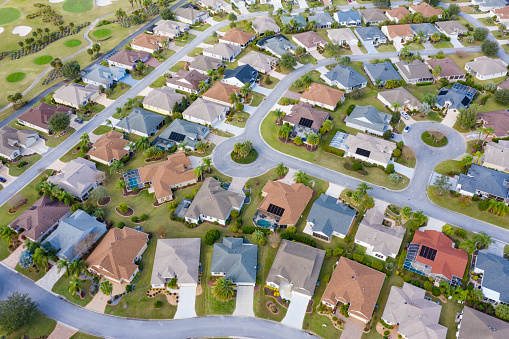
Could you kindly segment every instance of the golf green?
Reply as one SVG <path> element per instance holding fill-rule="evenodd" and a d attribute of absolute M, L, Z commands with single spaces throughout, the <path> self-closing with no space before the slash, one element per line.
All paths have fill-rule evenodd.
<path fill-rule="evenodd" d="M 20 81 L 24 79 L 25 77 L 25 73 L 21 72 L 15 72 L 17 73 L 13 73 L 7 76 L 6 81 L 12 83 Z"/>
<path fill-rule="evenodd" d="M 105 29 L 99 29 L 93 32 L 92 33 L 93 36 L 97 38 L 104 38 L 110 36 L 112 32 L 110 31 L 112 30 L 107 29 L 103 28 Z"/>
<path fill-rule="evenodd" d="M 72 39 L 67 41 L 63 44 L 67 47 L 74 47 L 78 46 L 82 44 L 81 40 L 76 39 Z"/>
<path fill-rule="evenodd" d="M 4 8 L 0 9 L 0 25 L 10 23 L 20 18 L 21 13 L 18 9 L 8 7 L 10 8 Z"/>
<path fill-rule="evenodd" d="M 62 7 L 65 11 L 72 12 L 85 12 L 91 10 L 93 6 L 93 0 L 66 0 L 63 5 Z"/>
<path fill-rule="evenodd" d="M 42 65 L 47 64 L 54 59 L 52 58 L 54 57 L 47 55 L 43 55 L 45 56 L 41 56 L 35 59 L 34 62 L 37 65 Z"/>

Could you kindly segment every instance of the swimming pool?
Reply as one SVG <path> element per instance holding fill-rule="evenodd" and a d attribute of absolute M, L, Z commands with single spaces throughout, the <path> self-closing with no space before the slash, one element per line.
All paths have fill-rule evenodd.
<path fill-rule="evenodd" d="M 257 225 L 263 227 L 271 227 L 272 224 L 269 222 L 265 220 L 261 219 L 257 221 Z"/>

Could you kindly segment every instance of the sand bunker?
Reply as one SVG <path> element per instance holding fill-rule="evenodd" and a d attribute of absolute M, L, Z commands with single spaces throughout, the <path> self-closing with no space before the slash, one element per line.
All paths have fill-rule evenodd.
<path fill-rule="evenodd" d="M 49 3 L 58 3 L 63 2 L 66 0 L 49 0 Z"/>
<path fill-rule="evenodd" d="M 4 30 L 4 28 L 2 27 L 0 27 L 0 35 Z"/>
<path fill-rule="evenodd" d="M 112 4 L 112 2 L 115 0 L 95 0 L 95 5 L 102 7 L 102 6 L 106 6 Z"/>
<path fill-rule="evenodd" d="M 12 34 L 17 34 L 22 37 L 28 35 L 32 30 L 33 29 L 29 26 L 17 26 L 12 30 Z"/>

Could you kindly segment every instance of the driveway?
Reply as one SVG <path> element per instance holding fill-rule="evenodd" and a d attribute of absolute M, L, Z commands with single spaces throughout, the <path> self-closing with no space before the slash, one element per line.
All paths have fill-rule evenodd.
<path fill-rule="evenodd" d="M 250 105 L 245 105 L 243 111 L 246 113 L 250 114 L 250 115 L 255 113 L 257 109 L 257 107 L 249 106 Z"/>
<path fill-rule="evenodd" d="M 49 291 L 51 291 L 55 283 L 64 275 L 65 271 L 65 269 L 61 269 L 59 273 L 59 271 L 56 265 L 55 265 L 40 279 L 35 283 L 37 285 Z"/>
<path fill-rule="evenodd" d="M 58 322 L 55 328 L 52 333 L 48 336 L 48 339 L 67 339 L 72 337 L 78 330 L 67 326 L 59 322 Z"/>
<path fill-rule="evenodd" d="M 0 169 L 0 177 L 2 177 L 7 180 L 6 181 L 5 183 L 1 183 L 2 186 L 5 187 L 12 183 L 15 179 L 16 181 L 16 177 L 11 176 L 9 173 L 9 168 L 6 166 L 1 166 Z"/>
<path fill-rule="evenodd" d="M 394 46 L 398 52 L 399 51 L 402 49 L 403 49 L 404 45 L 400 42 L 394 42 Z"/>
<path fill-rule="evenodd" d="M 219 136 L 215 134 L 209 133 L 205 139 L 212 143 L 216 145 L 216 146 L 220 144 L 229 138 L 227 137 L 225 137 Z"/>
<path fill-rule="evenodd" d="M 316 59 L 319 60 L 325 59 L 323 55 L 318 52 L 317 50 L 313 51 L 309 54 L 312 56 Z"/>
<path fill-rule="evenodd" d="M 431 50 L 435 49 L 433 45 L 432 46 L 431 42 L 427 41 L 425 42 L 422 43 L 422 44 L 425 48 L 425 50 Z"/>
<path fill-rule="evenodd" d="M 159 67 L 162 64 L 156 58 L 150 57 L 149 58 L 145 63 L 146 65 L 151 66 L 155 68 Z"/>
<path fill-rule="evenodd" d="M 238 286 L 237 289 L 236 307 L 234 313 L 233 311 L 233 316 L 255 317 L 253 308 L 254 290 L 254 286 Z"/>
<path fill-rule="evenodd" d="M 374 45 L 370 44 L 366 44 L 364 45 L 367 51 L 367 54 L 377 54 L 378 52 L 378 51 L 375 47 Z"/>
<path fill-rule="evenodd" d="M 287 313 L 285 317 L 281 322 L 283 324 L 296 328 L 301 329 L 303 324 L 304 316 L 305 316 L 307 307 L 309 303 L 310 297 L 295 293 L 293 293 L 289 307 Z M 361 337 L 357 337 L 357 339 Z"/>
<path fill-rule="evenodd" d="M 285 77 L 285 75 L 274 70 L 272 70 L 268 72 L 269 75 L 278 79 L 281 80 Z"/>
<path fill-rule="evenodd" d="M 244 129 L 236 126 L 231 125 L 227 123 L 223 120 L 214 124 L 213 127 L 219 129 L 233 134 L 237 136 L 243 133 Z"/>
<path fill-rule="evenodd" d="M 400 174 L 404 175 L 411 179 L 413 176 L 415 170 L 412 168 L 407 167 L 401 164 L 393 162 L 392 158 L 389 162 L 390 164 L 391 162 L 394 166 L 395 171 Z"/>
<path fill-rule="evenodd" d="M 42 154 L 46 153 L 49 149 L 50 148 L 45 145 L 45 140 L 41 138 L 40 138 L 32 145 L 26 150 L 30 151 L 29 155 L 30 154 L 36 153 L 38 154 Z"/>
<path fill-rule="evenodd" d="M 296 92 L 293 92 L 288 90 L 284 93 L 283 97 L 286 97 L 295 100 L 300 100 L 301 94 Z"/>
<path fill-rule="evenodd" d="M 354 44 L 355 45 L 349 45 L 349 46 L 351 50 L 353 55 L 360 55 L 364 53 L 360 50 L 360 47 Z"/>
<path fill-rule="evenodd" d="M 180 319 L 196 317 L 195 305 L 196 295 L 196 286 L 181 286 L 179 290 L 179 300 L 176 313 L 174 319 Z"/>
<path fill-rule="evenodd" d="M 244 188 L 246 183 L 250 178 L 246 177 L 233 177 L 232 180 L 231 184 L 228 189 L 230 191 L 235 192 L 240 194 L 244 194 L 243 189 Z"/>
<path fill-rule="evenodd" d="M 133 79 L 131 75 L 129 74 L 122 78 L 122 82 L 131 86 L 132 87 L 136 85 L 140 80 L 137 80 Z"/>
<path fill-rule="evenodd" d="M 452 128 L 456 122 L 457 120 L 458 113 L 452 111 L 447 113 L 445 118 L 443 119 L 441 123 L 444 125 Z"/>
<path fill-rule="evenodd" d="M 258 93 L 262 94 L 266 96 L 270 95 L 273 89 L 266 88 L 259 86 L 261 85 L 255 84 L 252 89 L 254 91 Z"/>
<path fill-rule="evenodd" d="M 94 101 L 99 104 L 104 105 L 102 106 L 108 107 L 116 101 L 111 99 L 110 99 L 106 97 L 106 94 L 100 94 Z"/>
<path fill-rule="evenodd" d="M 357 339 L 361 338 L 365 325 L 366 324 L 361 321 L 352 317 L 348 317 L 350 318 L 343 318 L 345 321 L 344 330 L 343 330 L 341 335 L 341 339 Z"/>
<path fill-rule="evenodd" d="M 17 247 L 15 251 L 11 253 L 8 257 L 3 260 L 2 263 L 11 268 L 14 269 L 17 265 L 19 261 L 19 257 L 22 252 L 24 251 L 23 246 L 23 244 L 21 244 L 21 245 Z"/>
<path fill-rule="evenodd" d="M 341 193 L 345 188 L 345 187 L 333 183 L 329 183 L 329 186 L 325 194 L 326 194 L 335 198 L 339 198 L 339 197 Z"/>
<path fill-rule="evenodd" d="M 298 0 L 299 7 L 302 9 L 308 8 L 308 6 L 306 0 Z"/>
<path fill-rule="evenodd" d="M 459 42 L 458 38 L 454 36 L 450 36 L 450 41 L 453 45 L 453 47 L 458 48 L 463 48 L 464 46 Z"/>

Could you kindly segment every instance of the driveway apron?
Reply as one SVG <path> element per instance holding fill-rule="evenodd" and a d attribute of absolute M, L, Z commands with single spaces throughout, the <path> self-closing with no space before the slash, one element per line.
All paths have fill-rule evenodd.
<path fill-rule="evenodd" d="M 295 293 L 294 293 L 291 299 L 291 302 L 285 317 L 280 323 L 297 328 L 302 328 L 302 326 L 307 307 L 309 303 L 310 297 Z"/>
<path fill-rule="evenodd" d="M 179 301 L 176 313 L 174 319 L 180 319 L 196 317 L 195 307 L 196 293 L 196 286 L 181 286 L 179 290 Z"/>
<path fill-rule="evenodd" d="M 255 317 L 253 308 L 254 290 L 254 286 L 238 286 L 237 289 L 236 307 L 234 313 L 233 311 L 233 316 L 242 316 Z"/>

